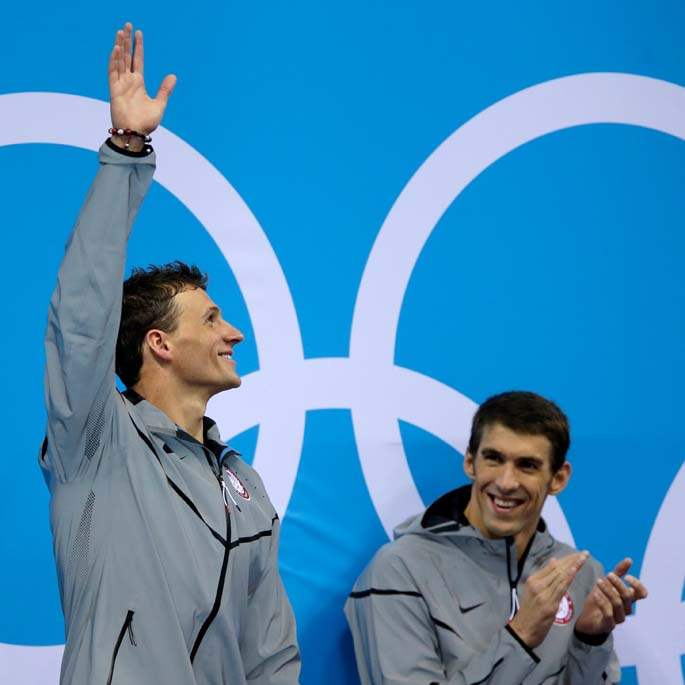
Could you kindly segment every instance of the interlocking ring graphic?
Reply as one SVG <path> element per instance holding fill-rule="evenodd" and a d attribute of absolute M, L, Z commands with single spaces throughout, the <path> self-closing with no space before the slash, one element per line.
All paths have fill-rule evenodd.
<path fill-rule="evenodd" d="M 651 128 L 685 141 L 685 89 L 667 82 L 631 74 L 600 73 L 571 76 L 543 83 L 519 92 L 491 106 L 460 127 L 431 154 L 402 191 L 381 228 L 363 274 L 353 316 L 349 358 L 305 358 L 294 305 L 281 266 L 257 220 L 232 187 L 212 165 L 181 139 L 163 128 L 156 135 L 156 146 L 165 160 L 155 179 L 186 205 L 214 239 L 229 263 L 243 294 L 255 333 L 260 370 L 245 377 L 241 392 L 218 395 L 210 408 L 227 436 L 260 425 L 254 464 L 262 475 L 278 511 L 285 512 L 297 471 L 304 435 L 304 417 L 307 410 L 349 407 L 366 484 L 379 517 L 388 533 L 397 522 L 423 507 L 403 450 L 398 419 L 419 426 L 463 453 L 475 403 L 453 388 L 394 363 L 395 340 L 402 300 L 421 249 L 445 211 L 473 179 L 508 152 L 548 133 L 586 124 L 611 123 Z M 676 476 L 660 508 L 648 543 L 640 574 L 652 592 L 615 636 L 622 665 L 635 665 L 641 685 L 681 684 L 680 655 L 685 653 L 685 606 L 681 601 L 685 561 L 685 546 L 673 537 L 685 516 L 685 465 Z M 0 96 L 0 145 L 49 142 L 93 150 L 108 112 L 106 102 L 55 93 L 22 93 Z M 31 647 L 0 644 L 0 673 L 17 685 L 45 684 L 47 673 L 58 674 L 61 647 Z M 557 500 L 551 499 L 544 513 L 556 537 L 572 543 L 572 534 Z"/>

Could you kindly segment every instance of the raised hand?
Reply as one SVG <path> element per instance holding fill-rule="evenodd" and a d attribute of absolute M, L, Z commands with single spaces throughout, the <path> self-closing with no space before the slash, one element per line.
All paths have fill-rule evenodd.
<path fill-rule="evenodd" d="M 134 42 L 132 25 L 128 22 L 122 30 L 117 31 L 108 66 L 112 123 L 114 128 L 130 129 L 146 135 L 158 128 L 168 101 L 176 82 L 175 75 L 166 75 L 155 97 L 151 99 L 147 93 L 144 81 L 144 54 L 143 35 L 141 31 L 136 31 Z"/>
<path fill-rule="evenodd" d="M 581 613 L 575 625 L 576 631 L 590 635 L 597 635 L 611 632 L 615 626 L 625 621 L 626 616 L 630 614 L 633 603 L 647 596 L 647 589 L 638 579 L 632 576 L 626 575 L 632 564 L 631 558 L 626 558 L 617 564 L 613 571 L 606 576 L 597 580 L 591 592 L 586 599 Z"/>
<path fill-rule="evenodd" d="M 552 625 L 561 600 L 579 570 L 588 558 L 588 553 L 584 551 L 572 554 L 560 559 L 552 559 L 541 569 L 530 576 L 525 583 L 519 609 L 516 615 L 510 622 L 510 626 L 529 647 L 534 648 L 544 640 Z"/>

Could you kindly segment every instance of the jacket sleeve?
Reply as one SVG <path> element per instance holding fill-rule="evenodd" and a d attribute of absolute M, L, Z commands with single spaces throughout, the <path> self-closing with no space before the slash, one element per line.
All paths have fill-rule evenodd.
<path fill-rule="evenodd" d="M 575 634 L 571 639 L 568 653 L 569 657 L 564 681 L 565 685 L 608 685 L 620 682 L 621 671 L 617 656 L 613 650 L 613 636 L 609 635 L 605 642 L 600 645 L 593 646 L 582 642 Z"/>
<path fill-rule="evenodd" d="M 299 685 L 300 659 L 294 616 L 278 570 L 278 548 L 280 532 L 280 520 L 274 517 L 269 549 L 263 568 L 254 588 L 250 590 L 248 598 L 247 617 L 241 637 L 241 647 L 247 682 L 251 685 Z"/>
<path fill-rule="evenodd" d="M 100 167 L 67 245 L 55 288 L 50 301 L 45 342 L 45 397 L 47 413 L 47 440 L 42 451 L 43 464 L 53 477 L 61 481 L 68 481 L 84 474 L 94 454 L 102 452 L 100 442 L 112 417 L 115 398 L 114 358 L 121 311 L 123 273 L 125 264 L 127 239 L 138 208 L 151 183 L 155 163 L 154 154 L 122 154 L 105 143 L 100 150 Z"/>
<path fill-rule="evenodd" d="M 449 672 L 441 657 L 438 630 L 454 630 L 431 614 L 420 589 L 401 558 L 382 549 L 360 578 L 346 603 L 345 612 L 352 633 L 357 664 L 362 685 L 468 685 L 475 683 L 494 685 L 508 685 L 520 682 L 534 669 L 539 660 L 507 627 L 498 631 L 485 649 L 478 653 L 465 644 L 463 652 L 469 656 Z"/>

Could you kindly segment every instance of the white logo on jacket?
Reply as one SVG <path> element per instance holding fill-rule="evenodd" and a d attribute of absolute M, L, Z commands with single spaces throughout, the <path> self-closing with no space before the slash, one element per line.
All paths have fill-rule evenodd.
<path fill-rule="evenodd" d="M 249 492 L 237 475 L 233 471 L 227 467 L 224 468 L 225 472 L 228 479 L 231 485 L 236 492 L 244 499 L 249 500 L 250 496 Z"/>
<path fill-rule="evenodd" d="M 574 604 L 569 594 L 565 593 L 560 602 L 557 612 L 555 616 L 554 623 L 558 625 L 564 625 L 569 623 L 573 617 L 574 613 Z"/>

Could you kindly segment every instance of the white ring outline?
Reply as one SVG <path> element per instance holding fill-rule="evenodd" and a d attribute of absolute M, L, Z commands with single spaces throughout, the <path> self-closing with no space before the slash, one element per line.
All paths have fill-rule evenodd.
<path fill-rule="evenodd" d="M 232 270 L 244 298 L 254 332 L 260 372 L 280 381 L 288 368 L 302 364 L 304 355 L 298 320 L 291 294 L 280 264 L 262 228 L 246 204 L 231 185 L 211 163 L 187 143 L 167 129 L 161 127 L 154 133 L 154 144 L 165 162 L 156 171 L 155 180 L 178 199 L 196 218 L 214 240 Z M 106 134 L 105 122 L 110 119 L 109 103 L 81 96 L 46 92 L 26 92 L 0 95 L 0 146 L 34 143 L 63 145 L 97 151 Z M 260 428 L 253 464 L 261 473 L 275 508 L 282 514 L 286 511 L 298 469 L 304 431 L 304 413 L 276 396 L 283 383 L 276 381 L 269 404 L 269 422 L 263 422 Z M 223 411 L 224 399 L 220 394 L 211 405 L 224 436 L 231 436 L 255 425 L 258 421 L 245 425 L 244 416 L 251 413 L 238 401 L 237 406 L 231 405 L 231 414 Z M 292 455 L 293 459 L 283 459 L 283 454 Z M 278 337 L 270 333 L 274 330 L 280 331 Z"/>
<path fill-rule="evenodd" d="M 518 92 L 485 109 L 455 131 L 425 160 L 401 192 L 381 227 L 366 264 L 355 305 L 350 342 L 350 356 L 354 366 L 360 366 L 371 387 L 379 387 L 372 378 L 389 376 L 394 365 L 395 345 L 401 305 L 416 262 L 426 242 L 444 213 L 466 187 L 488 167 L 516 148 L 552 132 L 583 125 L 605 123 L 633 125 L 653 129 L 685 140 L 685 89 L 669 82 L 637 75 L 614 73 L 593 73 L 570 76 L 542 83 Z M 403 517 L 421 509 L 423 505 L 408 468 L 395 416 L 390 416 L 381 402 L 365 402 L 365 416 L 353 410 L 356 437 L 365 478 L 377 512 L 386 530 L 390 531 Z M 463 422 L 470 418 L 467 399 L 460 397 L 458 415 L 445 416 L 440 436 L 462 453 L 468 428 Z M 402 497 L 389 500 L 387 493 L 388 471 L 393 473 L 394 485 Z M 386 446 L 366 437 L 380 434 Z M 455 429 L 455 419 L 463 423 Z M 369 432 L 369 423 L 376 429 Z"/>
<path fill-rule="evenodd" d="M 685 87 L 654 78 L 624 73 L 592 73 L 569 76 L 538 84 L 511 95 L 480 112 L 443 141 L 414 174 L 396 200 L 384 222 L 371 251 L 361 281 L 352 323 L 350 358 L 361 379 L 366 379 L 367 387 L 378 388 L 393 375 L 395 345 L 401 306 L 415 265 L 423 247 L 446 210 L 478 175 L 509 152 L 549 133 L 583 125 L 600 124 L 622 124 L 652 129 L 685 141 Z M 397 419 L 377 398 L 366 399 L 363 414 L 353 406 L 352 416 L 363 473 L 377 513 L 388 535 L 398 522 L 424 507 L 406 460 Z M 474 403 L 446 385 L 445 394 L 451 396 L 451 407 L 438 405 L 440 414 L 433 417 L 433 424 L 441 424 L 436 435 L 463 453 Z M 637 663 L 642 685 L 658 681 L 659 671 L 643 640 L 640 658 L 627 647 L 650 634 L 647 622 L 631 617 L 617 632 L 617 647 L 623 665 Z M 556 538 L 573 543 L 570 527 L 556 498 L 548 498 L 544 513 Z M 669 682 L 675 683 L 680 663 L 668 665 Z M 655 538 L 663 545 L 664 531 L 654 531 L 647 546 L 656 546 Z M 636 615 L 648 614 L 649 599 L 642 602 Z M 672 494 L 661 507 L 669 513 L 674 507 Z M 428 395 L 409 399 L 414 408 L 426 400 Z M 681 483 L 684 476 L 682 468 L 669 494 Z M 685 630 L 674 643 L 685 644 Z"/>
<path fill-rule="evenodd" d="M 295 402 L 291 405 L 291 409 L 295 410 L 297 405 L 301 405 L 297 411 L 292 411 L 293 417 L 282 416 L 283 420 L 281 427 L 287 429 L 285 432 L 290 434 L 294 439 L 294 443 L 299 442 L 298 448 L 293 453 L 298 455 L 297 460 L 299 464 L 299 455 L 301 447 L 304 426 L 302 421 L 300 425 L 293 426 L 292 419 L 298 414 L 303 418 L 303 413 L 298 410 L 307 408 L 311 409 L 316 408 L 337 407 L 344 404 L 353 408 L 352 412 L 356 436 L 365 477 L 369 486 L 369 492 L 371 496 L 378 513 L 387 529 L 386 522 L 381 514 L 381 511 L 387 513 L 388 509 L 383 497 L 378 497 L 378 492 L 371 487 L 371 483 L 369 477 L 369 473 L 373 474 L 373 459 L 370 465 L 366 451 L 369 447 L 387 442 L 389 436 L 399 436 L 399 431 L 397 425 L 397 418 L 402 418 L 416 425 L 425 427 L 426 425 L 430 426 L 429 431 L 440 437 L 459 450 L 463 452 L 464 438 L 465 434 L 463 428 L 475 406 L 473 402 L 456 391 L 438 382 L 406 369 L 402 369 L 394 366 L 393 362 L 394 350 L 394 343 L 396 332 L 397 323 L 399 318 L 399 305 L 397 308 L 397 315 L 395 321 L 395 325 L 386 330 L 392 330 L 392 353 L 388 359 L 384 364 L 380 363 L 382 359 L 374 360 L 374 356 L 378 356 L 382 357 L 382 348 L 378 346 L 378 340 L 383 341 L 383 336 L 376 335 L 376 339 L 374 339 L 374 332 L 378 334 L 377 326 L 372 325 L 366 330 L 364 324 L 363 315 L 369 313 L 369 309 L 373 309 L 373 300 L 380 295 L 374 291 L 374 279 L 368 275 L 373 276 L 374 272 L 373 265 L 376 265 L 375 273 L 383 272 L 383 267 L 378 268 L 376 261 L 377 257 L 376 252 L 383 256 L 383 242 L 381 238 L 388 235 L 389 231 L 388 226 L 393 227 L 392 219 L 401 224 L 402 215 L 400 211 L 398 221 L 398 205 L 402 210 L 403 206 L 401 200 L 405 199 L 405 210 L 407 196 L 411 186 L 414 185 L 416 180 L 421 178 L 421 172 L 425 172 L 428 162 L 434 159 L 440 151 L 445 151 L 445 147 L 450 141 L 456 142 L 452 139 L 459 138 L 458 133 L 468 130 L 468 126 L 479 120 L 481 124 L 485 122 L 481 121 L 486 113 L 492 114 L 505 103 L 514 100 L 521 100 L 524 93 L 535 91 L 539 94 L 543 93 L 554 84 L 572 80 L 576 82 L 574 85 L 578 86 L 580 81 L 584 88 L 580 88 L 581 92 L 586 89 L 593 78 L 598 78 L 611 81 L 610 85 L 617 86 L 616 82 L 622 79 L 635 80 L 640 80 L 648 82 L 652 85 L 659 84 L 659 88 L 674 89 L 678 91 L 677 98 L 670 98 L 675 101 L 674 111 L 681 105 L 680 111 L 682 111 L 681 101 L 683 89 L 678 86 L 654 79 L 624 74 L 585 74 L 561 79 L 536 86 L 516 94 L 494 105 L 475 117 L 469 122 L 458 130 L 439 147 L 416 173 L 410 182 L 401 194 L 387 218 L 382 227 L 373 249 L 369 257 L 358 295 L 351 337 L 351 355 L 354 359 L 345 360 L 343 359 L 315 359 L 306 361 L 303 359 L 301 341 L 299 335 L 299 328 L 297 328 L 297 337 L 295 346 L 298 353 L 289 358 L 286 354 L 283 359 L 279 360 L 279 364 L 270 365 L 265 365 L 262 359 L 262 370 L 268 369 L 270 373 L 262 381 L 277 379 L 279 380 L 283 379 L 283 370 L 288 369 L 287 374 L 291 379 L 293 372 L 297 371 L 297 367 L 301 363 L 301 370 L 304 378 L 309 380 L 311 384 L 303 384 L 302 388 L 302 392 L 295 394 L 300 395 L 300 402 Z M 558 120 L 556 125 L 546 131 L 538 132 L 511 148 L 512 149 L 528 141 L 552 131 L 588 123 L 620 123 L 644 126 L 650 128 L 668 133 L 682 139 L 684 135 L 672 132 L 682 130 L 682 122 L 678 120 L 672 130 L 665 130 L 659 126 L 658 122 L 654 123 L 637 122 L 629 118 L 625 120 L 617 115 L 614 120 L 596 120 L 578 121 L 559 125 Z M 374 401 L 383 399 L 388 400 L 388 396 L 380 397 L 386 393 L 393 387 L 401 388 L 405 391 L 410 391 L 412 387 L 417 394 L 409 395 L 413 400 L 408 404 L 396 395 L 391 395 L 394 401 L 388 403 L 394 407 L 394 412 L 387 413 L 382 418 L 386 419 L 392 413 L 394 413 L 394 418 L 390 422 L 394 425 L 390 426 L 386 421 L 381 421 L 380 424 L 376 423 L 373 417 L 366 412 L 359 411 L 359 407 L 371 408 L 381 406 Z M 425 423 L 417 419 L 417 411 L 419 415 L 426 408 L 422 406 L 418 396 L 428 391 L 429 386 L 432 386 L 434 392 L 427 393 L 432 396 L 436 393 L 441 394 L 444 403 L 441 407 L 443 415 L 445 407 L 449 409 L 446 417 L 441 415 L 437 420 L 435 416 L 427 415 Z M 401 458 L 400 467 L 404 464 L 404 473 L 401 469 L 393 473 L 394 476 L 399 475 L 403 477 L 408 475 L 409 479 L 403 483 L 401 482 L 399 487 L 396 491 L 402 490 L 401 486 L 405 486 L 406 489 L 404 493 L 407 497 L 404 503 L 406 505 L 411 505 L 412 498 L 417 501 L 422 505 L 414 484 L 406 464 L 406 460 L 401 445 L 401 441 L 398 440 L 399 452 L 395 451 L 394 456 Z M 382 326 L 380 322 L 388 311 L 387 304 L 394 298 L 387 298 L 387 291 L 384 295 L 381 291 L 380 298 L 376 300 L 376 303 L 384 303 L 378 317 L 379 312 L 373 311 L 372 324 L 374 318 L 379 326 L 382 334 Z M 478 173 L 495 161 L 497 157 L 494 158 L 473 175 L 462 187 L 446 205 L 435 219 L 435 221 L 429 228 L 428 233 L 423 239 L 423 243 L 425 241 L 442 214 L 461 191 Z M 255 377 L 253 385 L 256 387 L 262 385 L 262 392 L 257 392 L 255 395 L 264 397 L 264 393 L 273 393 L 274 387 L 271 382 L 265 383 L 257 383 L 257 376 L 263 376 L 261 371 L 254 374 L 250 374 L 250 377 Z M 15 94 L 25 96 L 33 96 L 37 95 L 42 96 L 49 95 L 58 97 L 77 98 L 79 101 L 79 107 L 83 107 L 83 101 L 88 101 L 91 103 L 97 103 L 98 106 L 107 105 L 87 98 L 80 98 L 77 96 L 63 96 L 59 94 L 41 94 L 28 93 L 24 94 Z M 392 268 L 388 269 L 383 276 L 386 285 L 394 279 L 392 278 L 388 279 L 387 275 L 396 276 L 403 271 L 397 269 L 397 264 L 396 260 L 398 253 L 394 250 Z M 267 452 L 267 454 L 276 455 L 288 454 L 290 450 L 284 448 L 283 440 L 284 434 L 283 430 L 278 430 L 278 436 L 277 445 L 279 449 Z M 248 409 L 242 419 L 242 427 L 246 428 L 260 421 L 252 421 L 255 416 L 254 409 Z M 399 295 L 398 303 L 401 304 L 413 266 L 413 262 L 407 272 L 404 286 L 401 290 L 396 291 Z M 29 139 L 21 140 L 14 139 L 13 143 L 22 142 L 53 142 L 59 144 L 74 144 L 72 143 L 64 143 L 58 140 L 44 140 L 38 141 Z M 332 380 L 336 379 L 341 381 L 341 384 L 337 387 L 337 391 L 331 389 L 331 386 L 326 387 L 325 384 L 326 379 Z M 323 406 L 317 407 L 312 407 L 310 402 L 305 401 L 317 395 Z M 51 111 L 51 121 L 52 125 L 48 130 L 49 134 L 54 133 L 56 120 L 54 116 L 55 110 Z M 291 337 L 283 335 L 279 340 L 278 346 L 282 352 L 284 348 L 284 342 L 286 339 L 292 342 Z M 256 322 L 253 318 L 253 324 L 257 340 L 269 340 L 269 336 L 258 336 Z M 269 314 L 268 318 L 269 322 L 268 329 L 273 325 L 273 309 L 268 308 Z M 293 398 L 291 393 L 279 394 L 283 399 L 292 400 Z M 96 130 L 92 131 L 92 139 L 96 139 L 99 134 L 99 125 Z M 220 248 L 224 254 L 233 254 L 234 246 L 228 249 L 232 250 L 227 253 L 220 244 Z M 248 305 L 248 311 L 252 314 L 246 293 L 243 294 Z M 388 469 L 387 462 L 382 465 L 387 477 Z M 2 107 L 5 103 L 0 99 L 0 116 L 3 114 Z M 87 144 L 77 145 L 89 149 L 95 149 Z M 455 418 L 459 419 L 455 422 L 460 425 L 455 432 L 454 426 Z M 451 425 L 447 426 L 444 418 L 450 419 Z M 80 133 L 84 134 L 88 127 L 86 126 L 81 129 Z M 255 269 L 255 264 L 251 263 L 248 270 Z M 58 648 L 35 648 L 41 650 L 50 650 Z M 652 112 L 653 118 L 658 121 L 659 117 Z M 390 510 L 395 505 L 391 498 L 390 505 Z M 344 397 L 350 401 L 342 403 L 340 402 Z M 296 324 L 294 308 L 292 308 L 292 314 Z M 277 260 L 278 274 L 282 275 Z M 644 97 L 644 92 L 638 93 L 638 97 Z M 281 405 L 282 408 L 288 406 L 287 401 Z M 260 428 L 260 444 L 262 441 L 262 431 Z M 195 151 L 188 147 L 191 152 L 199 157 Z M 254 219 L 245 206 L 245 209 L 248 213 L 250 218 Z M 280 459 L 277 462 L 282 468 L 283 464 Z M 367 306 L 365 311 L 364 304 L 371 304 L 371 308 Z M 369 385 L 374 392 L 368 393 Z M 635 92 L 630 91 L 629 95 L 635 96 Z M 432 188 L 430 193 L 435 194 L 435 188 Z M 388 381 L 388 385 L 383 386 L 383 381 Z M 461 141 L 463 145 L 465 141 L 468 148 L 468 140 Z M 418 258 L 419 249 L 416 254 L 414 261 Z M 0 96 L 0 98 L 13 97 L 15 96 Z M 169 133 L 169 136 L 177 140 L 176 137 Z M 266 415 L 272 416 L 271 412 L 265 412 Z M 361 312 L 361 322 L 357 315 Z M 285 292 L 289 295 L 286 283 Z M 648 115 L 645 120 L 652 121 Z M 242 281 L 238 280 L 240 285 L 242 291 Z M 387 428 L 397 429 L 395 430 L 386 431 Z M 396 235 L 390 242 L 395 242 Z M 238 273 L 234 270 L 235 275 L 238 279 Z M 252 405 L 252 402 L 247 402 L 247 406 Z M 200 222 L 206 226 L 205 220 Z M 364 393 L 360 390 L 364 386 Z M 466 160 L 471 162 L 467 155 Z M 415 239 L 416 236 L 407 236 Z M 364 444 L 364 450 L 362 447 L 362 440 Z M 631 103 L 634 104 L 644 104 L 646 103 Z M 624 110 L 619 113 L 624 115 Z M 609 94 L 615 96 L 615 92 Z M 624 107 L 626 103 L 620 103 Z M 607 109 L 611 112 L 611 106 Z M 417 199 L 410 196 L 409 199 Z M 246 240 L 243 236 L 240 240 Z M 376 383 L 372 381 L 380 381 L 380 383 Z M 564 514 L 560 512 L 562 519 Z M 560 536 L 558 530 L 556 535 Z M 200 157 L 200 160 L 207 161 Z M 378 362 L 378 366 L 373 365 Z M 383 393 L 379 391 L 383 388 Z M 290 446 L 295 448 L 295 444 Z M 243 241 L 242 246 L 246 245 Z M 275 358 L 279 357 L 276 353 Z M 73 123 L 73 117 L 70 123 Z M 308 387 L 305 393 L 305 387 Z M 556 95 L 553 91 L 551 94 Z M 100 114 L 97 118 L 101 118 Z M 184 168 L 180 166 L 176 168 Z M 419 205 L 418 209 L 422 209 Z M 290 298 L 290 306 L 292 302 Z M 646 88 L 643 90 L 650 90 Z M 262 274 L 266 272 L 261 271 Z M 635 90 L 641 90 L 637 88 Z"/>

